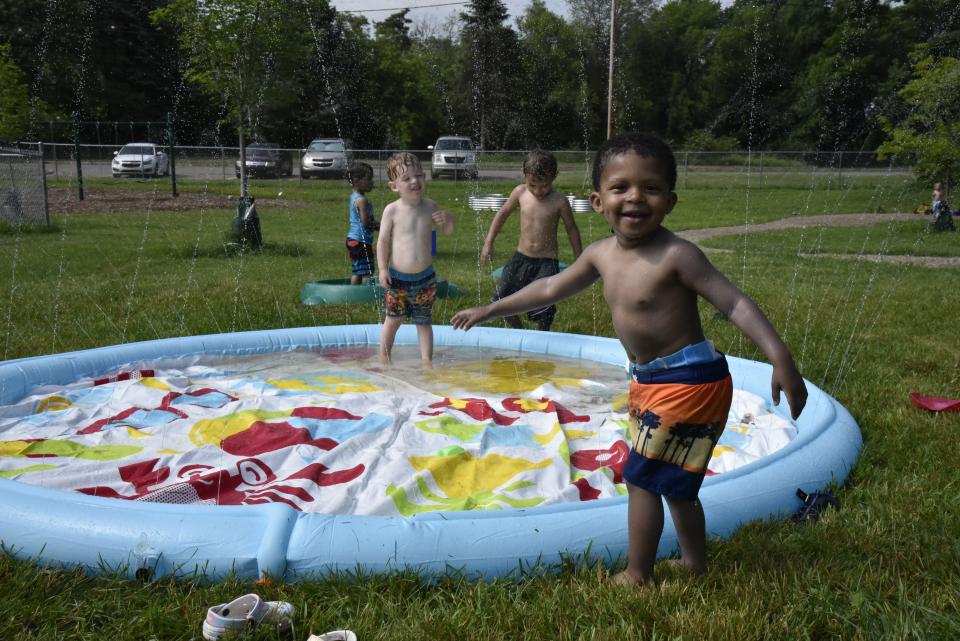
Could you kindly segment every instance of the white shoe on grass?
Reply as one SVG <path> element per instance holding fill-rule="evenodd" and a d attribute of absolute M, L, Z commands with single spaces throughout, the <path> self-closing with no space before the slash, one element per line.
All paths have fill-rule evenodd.
<path fill-rule="evenodd" d="M 256 594 L 247 594 L 227 603 L 209 608 L 203 626 L 203 638 L 209 641 L 217 641 L 232 632 L 237 632 L 245 628 L 261 625 L 275 625 L 282 634 L 287 633 L 291 630 L 295 607 L 286 601 L 264 601 Z"/>
<path fill-rule="evenodd" d="M 357 641 L 357 637 L 355 633 L 349 630 L 334 630 L 318 636 L 312 634 L 306 641 Z"/>

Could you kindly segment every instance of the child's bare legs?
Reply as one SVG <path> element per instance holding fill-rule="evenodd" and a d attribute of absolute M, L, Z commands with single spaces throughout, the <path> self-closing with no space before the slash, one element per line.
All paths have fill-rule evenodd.
<path fill-rule="evenodd" d="M 416 324 L 421 361 L 427 364 L 432 364 L 433 350 L 433 333 L 431 324 Z"/>
<path fill-rule="evenodd" d="M 693 501 L 672 497 L 666 497 L 674 525 L 676 530 L 681 551 L 680 565 L 696 575 L 703 575 L 706 571 L 706 545 L 705 520 L 702 505 L 698 499 Z"/>
<path fill-rule="evenodd" d="M 611 578 L 614 583 L 622 585 L 632 585 L 653 583 L 653 570 L 660 538 L 663 530 L 664 516 L 661 496 L 628 483 L 628 562 L 627 569 Z"/>
<path fill-rule="evenodd" d="M 353 275 L 351 277 L 351 284 L 354 285 L 364 284 L 369 281 L 370 275 L 365 276 Z"/>
<path fill-rule="evenodd" d="M 402 319 L 398 317 L 387 316 L 384 320 L 383 326 L 381 331 L 379 359 L 381 363 L 387 364 L 391 363 L 391 356 L 393 344 Z"/>

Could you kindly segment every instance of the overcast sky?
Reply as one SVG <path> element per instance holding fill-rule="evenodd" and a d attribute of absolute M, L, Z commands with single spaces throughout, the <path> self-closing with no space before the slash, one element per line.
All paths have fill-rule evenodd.
<path fill-rule="evenodd" d="M 466 10 L 468 2 L 455 3 L 450 0 L 332 0 L 332 5 L 339 11 L 359 12 L 373 22 L 381 21 L 390 15 L 408 7 L 429 7 L 420 9 L 412 9 L 407 16 L 416 23 L 442 23 L 448 16 L 457 14 Z M 531 0 L 503 0 L 509 14 L 511 25 L 529 4 Z M 569 16 L 566 0 L 544 0 L 549 10 L 565 17 Z"/>
<path fill-rule="evenodd" d="M 333 6 L 339 11 L 357 12 L 365 16 L 372 22 L 378 22 L 407 7 L 426 7 L 411 10 L 408 16 L 415 23 L 441 25 L 448 17 L 466 11 L 468 2 L 455 2 L 451 0 L 331 0 Z M 530 0 L 503 0 L 509 14 L 512 25 L 530 4 Z M 546 7 L 551 11 L 566 18 L 570 16 L 566 0 L 545 0 Z M 721 0 L 722 6 L 729 6 L 733 0 Z"/>

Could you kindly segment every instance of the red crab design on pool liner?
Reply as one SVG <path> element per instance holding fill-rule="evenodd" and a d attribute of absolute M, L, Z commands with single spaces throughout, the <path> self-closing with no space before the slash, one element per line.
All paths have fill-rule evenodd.
<path fill-rule="evenodd" d="M 224 438 L 220 443 L 221 448 L 228 453 L 239 456 L 251 456 L 279 450 L 283 448 L 298 445 L 309 445 L 328 451 L 339 445 L 338 441 L 328 437 L 313 438 L 310 429 L 296 427 L 285 421 L 254 421 L 248 428 Z M 291 413 L 292 417 L 326 420 L 346 419 L 360 421 L 361 417 L 336 408 L 312 407 L 297 407 Z"/>
<path fill-rule="evenodd" d="M 312 463 L 279 480 L 272 469 L 259 458 L 245 458 L 225 468 L 217 469 L 210 466 L 197 464 L 183 466 L 177 472 L 178 481 L 168 486 L 150 489 L 167 481 L 171 475 L 171 468 L 167 466 L 157 468 L 158 458 L 117 468 L 121 479 L 133 486 L 134 494 L 122 494 L 107 486 L 81 488 L 77 490 L 88 495 L 141 501 L 185 504 L 248 505 L 275 502 L 285 503 L 298 510 L 302 510 L 301 504 L 314 502 L 314 495 L 310 492 L 315 488 L 350 483 L 364 472 L 366 466 L 359 464 L 346 470 L 330 471 L 321 463 Z"/>
<path fill-rule="evenodd" d="M 578 469 L 588 471 L 593 471 L 603 468 L 609 468 L 613 473 L 613 482 L 619 484 L 623 482 L 622 473 L 630 451 L 629 447 L 625 441 L 617 440 L 608 449 L 581 450 L 571 453 L 570 459 L 573 466 Z M 599 497 L 600 491 L 590 486 L 585 478 L 581 478 L 573 483 L 578 487 L 581 500 L 591 500 Z"/>
<path fill-rule="evenodd" d="M 511 425 L 519 418 L 515 416 L 510 416 L 497 412 L 487 400 L 480 398 L 469 398 L 457 399 L 449 397 L 438 403 L 430 404 L 429 408 L 439 410 L 434 412 L 421 412 L 421 415 L 442 415 L 444 409 L 449 408 L 462 412 L 476 420 L 491 420 L 498 425 Z M 577 422 L 589 422 L 590 417 L 575 414 L 554 401 L 544 398 L 538 400 L 515 397 L 511 397 L 503 400 L 501 404 L 506 411 L 524 414 L 533 412 L 556 413 L 558 422 L 562 425 Z"/>

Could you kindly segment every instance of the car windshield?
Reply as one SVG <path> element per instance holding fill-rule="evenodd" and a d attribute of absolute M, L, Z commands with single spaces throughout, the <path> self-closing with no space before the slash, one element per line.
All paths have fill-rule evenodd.
<path fill-rule="evenodd" d="M 435 148 L 439 150 L 470 150 L 473 148 L 471 142 L 466 139 L 442 139 L 437 141 Z"/>
<path fill-rule="evenodd" d="M 338 141 L 312 141 L 308 148 L 311 151 L 344 152 L 344 146 L 342 142 Z"/>
<path fill-rule="evenodd" d="M 253 155 L 262 156 L 278 156 L 279 150 L 276 146 L 256 145 L 251 145 L 246 147 L 246 155 L 249 156 Z"/>
<path fill-rule="evenodd" d="M 153 146 L 141 145 L 126 145 L 120 150 L 119 155 L 131 155 L 152 156 L 155 154 Z"/>

